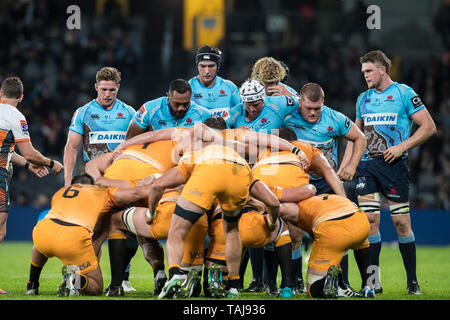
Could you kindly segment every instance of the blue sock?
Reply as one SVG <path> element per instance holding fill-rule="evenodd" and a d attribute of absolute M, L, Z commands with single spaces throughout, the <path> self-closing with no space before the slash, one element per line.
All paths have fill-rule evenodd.
<path fill-rule="evenodd" d="M 416 270 L 416 254 L 415 237 L 413 232 L 411 232 L 411 235 L 406 237 L 398 237 L 399 243 L 399 247 L 402 257 L 404 265 L 407 275 L 407 281 L 409 282 L 413 281 L 417 281 Z"/>

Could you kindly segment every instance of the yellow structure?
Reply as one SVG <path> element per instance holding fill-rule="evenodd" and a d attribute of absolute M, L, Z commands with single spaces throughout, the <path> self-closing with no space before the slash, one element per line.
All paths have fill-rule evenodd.
<path fill-rule="evenodd" d="M 183 17 L 184 20 L 183 25 L 183 46 L 185 50 L 190 50 L 207 44 L 208 45 L 217 47 L 219 41 L 223 39 L 225 35 L 225 0 L 184 0 Z"/>

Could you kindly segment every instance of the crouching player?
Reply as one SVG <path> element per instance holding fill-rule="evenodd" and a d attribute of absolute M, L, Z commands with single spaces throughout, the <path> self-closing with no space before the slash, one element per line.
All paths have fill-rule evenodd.
<path fill-rule="evenodd" d="M 290 238 L 288 228 L 281 218 L 277 219 L 275 223 L 275 229 L 269 228 L 268 217 L 265 213 L 265 209 L 264 204 L 254 199 L 250 198 L 243 210 L 238 227 L 244 250 L 248 248 L 262 248 L 269 244 L 273 243 L 276 249 L 277 259 L 281 266 L 282 276 L 280 297 L 287 298 L 292 297 L 291 260 L 291 253 Z M 204 280 L 205 294 L 218 298 L 223 297 L 225 293 L 221 282 L 226 283 L 227 277 L 227 269 L 225 261 L 225 236 L 223 230 L 223 215 L 218 205 L 210 216 L 209 223 L 209 232 L 210 242 L 205 259 L 205 264 L 207 269 Z M 298 197 L 305 199 L 315 195 L 315 188 L 311 185 L 305 185 L 297 189 Z"/>
<path fill-rule="evenodd" d="M 337 267 L 347 250 L 353 249 L 362 280 L 362 291 L 354 292 L 352 296 L 357 297 L 372 297 L 376 295 L 367 287 L 369 260 L 369 244 L 367 239 L 370 231 L 370 224 L 364 212 L 359 209 L 356 205 L 345 197 L 329 194 L 321 194 L 302 201 L 298 203 L 282 203 L 280 210 L 280 214 L 283 219 L 290 222 L 313 236 L 313 243 L 308 265 L 307 278 L 307 292 L 310 297 L 319 298 L 336 298 L 343 295 L 338 291 L 349 288 L 343 284 L 342 271 Z"/>
<path fill-rule="evenodd" d="M 98 261 L 98 257 L 94 249 L 92 237 L 96 223 L 103 216 L 115 208 L 124 206 L 129 202 L 133 202 L 147 197 L 149 193 L 149 186 L 145 186 L 133 188 L 106 188 L 95 185 L 92 177 L 86 173 L 73 177 L 71 186 L 66 186 L 57 191 L 52 198 L 50 212 L 33 228 L 33 245 L 30 272 L 30 276 L 27 287 L 27 294 L 38 294 L 40 272 L 49 258 L 56 257 L 61 260 L 64 265 L 62 269 L 63 280 L 57 292 L 58 296 L 64 296 L 84 294 L 89 295 L 101 295 L 103 290 L 103 282 L 101 270 Z"/>

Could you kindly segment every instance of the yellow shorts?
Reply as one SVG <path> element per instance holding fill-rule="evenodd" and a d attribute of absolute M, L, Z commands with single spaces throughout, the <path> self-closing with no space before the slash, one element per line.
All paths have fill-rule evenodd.
<path fill-rule="evenodd" d="M 350 249 L 357 250 L 369 247 L 368 239 L 370 228 L 369 222 L 364 212 L 358 211 L 351 216 L 347 218 L 339 220 L 324 221 L 318 225 L 314 232 L 314 239 L 309 260 L 309 267 L 317 270 L 326 272 L 331 265 L 339 265 L 346 251 Z"/>
<path fill-rule="evenodd" d="M 131 159 L 123 158 L 125 159 L 120 159 L 111 164 L 105 171 L 104 174 L 105 177 L 110 179 L 125 180 L 135 183 L 140 180 L 152 174 L 157 173 L 162 173 L 152 165 L 142 161 Z"/>
<path fill-rule="evenodd" d="M 92 238 L 90 233 L 86 228 L 79 226 L 66 226 L 57 223 L 48 218 L 44 218 L 34 227 L 32 236 L 34 245 L 38 251 L 48 258 L 55 257 L 59 258 L 63 264 L 78 265 L 81 274 L 86 274 L 94 270 L 98 267 L 98 260 L 92 245 Z"/>
<path fill-rule="evenodd" d="M 184 255 L 182 261 L 183 262 L 189 265 L 202 265 L 204 257 L 204 243 L 208 228 L 208 224 L 206 215 L 202 215 L 201 219 L 198 219 L 186 236 L 184 240 Z M 159 240 L 166 240 L 167 238 L 172 216 L 177 202 L 169 201 L 158 204 L 156 212 L 157 212 L 155 219 L 151 222 L 150 227 L 152 238 Z"/>
<path fill-rule="evenodd" d="M 252 173 L 254 177 L 264 182 L 267 186 L 271 187 L 278 186 L 284 188 L 290 188 L 299 186 L 305 184 L 309 184 L 309 175 L 300 168 L 295 165 L 291 164 L 280 164 L 278 165 L 263 165 L 259 166 L 252 170 Z"/>
<path fill-rule="evenodd" d="M 217 199 L 222 209 L 229 212 L 233 212 L 241 208 L 245 205 L 249 193 L 249 189 L 251 182 L 251 174 L 247 167 L 232 163 L 224 163 L 220 164 L 202 164 L 196 165 L 182 192 L 181 196 L 186 199 L 206 210 L 210 209 Z"/>
<path fill-rule="evenodd" d="M 252 248 L 260 248 L 266 246 L 270 240 L 270 231 L 262 214 L 256 211 L 250 211 L 243 213 L 239 221 L 239 231 L 243 247 Z M 210 242 L 206 257 L 210 259 L 225 260 L 225 237 L 223 229 L 223 219 L 216 219 L 211 222 L 209 232 Z"/>

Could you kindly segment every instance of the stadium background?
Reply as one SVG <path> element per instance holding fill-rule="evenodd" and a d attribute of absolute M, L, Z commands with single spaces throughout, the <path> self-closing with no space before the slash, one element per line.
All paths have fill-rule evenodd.
<path fill-rule="evenodd" d="M 119 98 L 137 109 L 146 101 L 165 95 L 169 82 L 176 78 L 188 79 L 195 75 L 194 53 L 197 47 L 206 43 L 220 47 L 225 57 L 218 74 L 240 86 L 249 75 L 253 63 L 262 56 L 272 56 L 285 62 L 290 68 L 288 83 L 298 91 L 305 82 L 316 82 L 323 86 L 326 94 L 325 104 L 339 110 L 354 120 L 356 98 L 366 87 L 360 69 L 359 56 L 371 49 L 383 49 L 393 61 L 391 75 L 394 80 L 408 84 L 418 92 L 438 126 L 438 133 L 423 145 L 410 151 L 412 221 L 418 244 L 450 244 L 450 235 L 445 229 L 450 223 L 450 0 L 413 1 L 395 0 L 391 1 L 275 0 L 172 0 L 156 1 L 122 0 L 71 1 L 41 0 L 0 0 L 0 32 L 2 39 L 0 50 L 0 80 L 11 75 L 21 76 L 25 87 L 25 99 L 18 107 L 28 119 L 32 142 L 37 149 L 61 162 L 69 124 L 74 110 L 95 97 L 94 83 L 96 71 L 103 66 L 115 66 L 122 72 L 122 79 Z M 15 167 L 11 190 L 12 209 L 9 215 L 6 240 L 31 240 L 31 231 L 40 212 L 48 208 L 52 194 L 64 183 L 63 176 L 38 178 L 22 168 Z M 81 13 L 81 29 L 68 30 L 66 23 L 71 14 L 65 11 L 72 4 L 78 5 Z M 368 30 L 366 23 L 371 14 L 365 11 L 370 4 L 380 7 L 381 29 Z M 397 237 L 387 215 L 383 215 L 381 229 L 383 241 L 395 241 Z M 75 172 L 83 169 L 79 164 Z"/>

